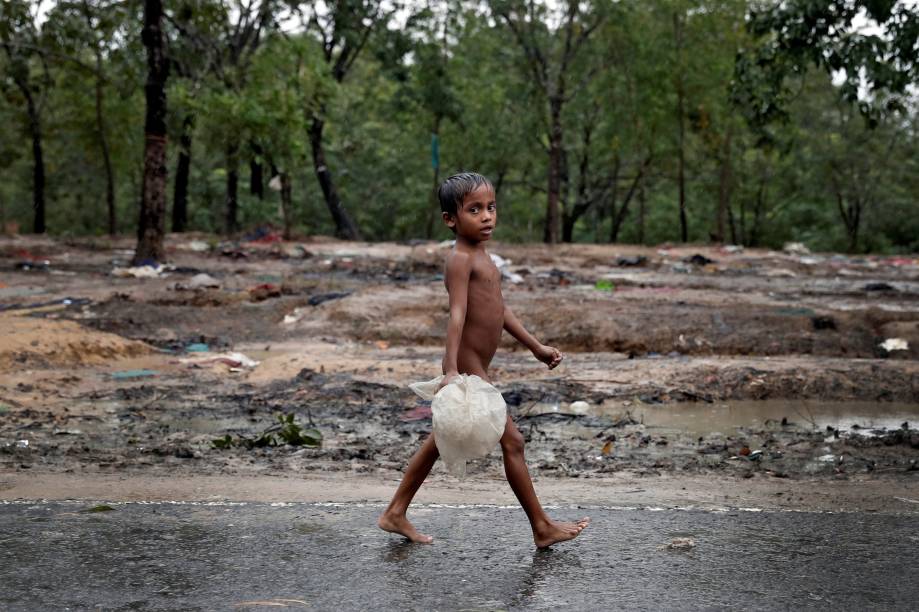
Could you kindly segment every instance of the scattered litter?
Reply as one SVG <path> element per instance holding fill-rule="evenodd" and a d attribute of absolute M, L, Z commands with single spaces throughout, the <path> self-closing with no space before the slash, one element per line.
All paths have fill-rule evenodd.
<path fill-rule="evenodd" d="M 284 316 L 283 323 L 287 325 L 295 323 L 302 319 L 305 313 L 305 310 L 299 307 L 297 307 L 290 313 Z"/>
<path fill-rule="evenodd" d="M 15 266 L 15 269 L 23 271 L 31 271 L 35 270 L 40 271 L 48 271 L 50 267 L 50 260 L 26 260 L 18 262 Z"/>
<path fill-rule="evenodd" d="M 683 263 L 693 264 L 694 265 L 703 266 L 711 264 L 716 263 L 715 261 L 703 255 L 699 254 L 693 254 L 693 255 L 683 258 Z"/>
<path fill-rule="evenodd" d="M 887 283 L 881 282 L 877 282 L 873 283 L 869 283 L 864 286 L 864 291 L 869 292 L 894 292 L 898 290 L 895 287 Z"/>
<path fill-rule="evenodd" d="M 231 368 L 254 368 L 260 363 L 238 352 L 227 352 L 229 353 L 209 354 L 184 358 L 179 360 L 180 363 L 196 366 L 221 363 L 227 365 Z"/>
<path fill-rule="evenodd" d="M 221 286 L 220 281 L 205 273 L 201 273 L 192 277 L 189 281 L 187 286 L 191 289 L 214 288 L 218 288 Z"/>
<path fill-rule="evenodd" d="M 675 550 L 689 550 L 695 547 L 695 542 L 693 538 L 689 537 L 679 537 L 673 539 L 668 543 L 657 548 L 660 550 L 664 549 Z"/>
<path fill-rule="evenodd" d="M 615 291 L 615 285 L 611 280 L 607 279 L 601 279 L 596 281 L 595 285 L 595 289 L 602 291 L 611 292 Z"/>
<path fill-rule="evenodd" d="M 283 241 L 282 234 L 268 226 L 262 226 L 257 228 L 252 232 L 243 236 L 243 241 L 258 244 L 266 244 Z"/>
<path fill-rule="evenodd" d="M 810 249 L 807 246 L 800 242 L 786 242 L 783 247 L 783 251 L 788 254 L 807 255 L 811 253 Z"/>
<path fill-rule="evenodd" d="M 611 454 L 613 450 L 613 442 L 614 441 L 610 440 L 603 445 L 601 453 L 605 456 L 607 456 Z"/>
<path fill-rule="evenodd" d="M 569 406 L 569 411 L 574 414 L 585 414 L 589 411 L 590 407 L 588 402 L 581 400 L 572 402 Z"/>
<path fill-rule="evenodd" d="M 721 247 L 719 251 L 726 254 L 733 254 L 740 253 L 744 251 L 744 247 L 741 245 L 728 244 Z"/>
<path fill-rule="evenodd" d="M 792 278 L 798 275 L 794 272 L 786 268 L 776 268 L 772 269 L 769 269 L 764 272 L 764 276 L 769 277 L 785 277 Z"/>
<path fill-rule="evenodd" d="M 270 298 L 279 297 L 283 294 L 280 286 L 272 283 L 264 283 L 249 289 L 249 297 L 254 301 L 263 301 Z"/>
<path fill-rule="evenodd" d="M 917 500 L 895 496 L 894 499 L 908 503 L 919 504 L 919 500 Z"/>
<path fill-rule="evenodd" d="M 389 343 L 383 340 L 379 340 L 374 342 L 375 346 L 381 350 L 387 350 L 389 347 Z"/>
<path fill-rule="evenodd" d="M 29 440 L 25 439 L 21 439 L 16 442 L 16 447 L 22 449 L 28 448 L 29 446 Z"/>
<path fill-rule="evenodd" d="M 111 373 L 111 378 L 114 380 L 126 380 L 140 378 L 154 377 L 160 374 L 156 371 L 147 369 L 134 369 L 132 370 L 125 370 Z"/>
<path fill-rule="evenodd" d="M 900 338 L 887 338 L 884 342 L 880 344 L 880 348 L 884 349 L 885 351 L 890 352 L 901 350 L 908 350 L 908 344 L 907 340 Z"/>
<path fill-rule="evenodd" d="M 523 283 L 523 277 L 519 274 L 510 271 L 509 267 L 512 262 L 509 260 L 505 259 L 499 255 L 491 253 L 490 256 L 495 265 L 501 273 L 503 278 L 515 284 Z"/>
<path fill-rule="evenodd" d="M 827 463 L 836 461 L 835 460 L 835 455 L 831 454 L 827 454 L 821 456 L 817 458 L 817 461 L 823 462 L 827 462 Z"/>
<path fill-rule="evenodd" d="M 158 278 L 164 276 L 167 270 L 167 266 L 160 264 L 154 265 L 144 265 L 124 268 L 116 267 L 112 270 L 111 275 L 118 277 L 149 278 Z"/>
<path fill-rule="evenodd" d="M 197 252 L 205 252 L 210 250 L 210 245 L 206 242 L 199 240 L 193 240 L 186 244 L 186 248 L 192 251 Z"/>
<path fill-rule="evenodd" d="M 311 306 L 317 306 L 327 301 L 339 299 L 349 296 L 352 292 L 332 292 L 328 293 L 315 295 L 309 298 L 308 303 Z"/>
<path fill-rule="evenodd" d="M 622 256 L 617 259 L 616 265 L 620 267 L 640 267 L 646 265 L 648 261 L 648 257 L 641 255 L 634 256 Z"/>
<path fill-rule="evenodd" d="M 204 343 L 191 343 L 185 347 L 185 351 L 190 353 L 194 352 L 198 353 L 207 352 L 210 350 L 208 344 Z"/>

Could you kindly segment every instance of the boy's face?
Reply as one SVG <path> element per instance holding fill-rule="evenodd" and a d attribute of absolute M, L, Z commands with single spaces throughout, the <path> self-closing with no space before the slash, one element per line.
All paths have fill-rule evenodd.
<path fill-rule="evenodd" d="M 466 195 L 462 202 L 457 205 L 457 213 L 455 216 L 443 212 L 443 217 L 447 226 L 455 229 L 458 237 L 460 236 L 472 242 L 482 242 L 490 239 L 497 220 L 497 214 L 494 190 L 490 186 L 483 184 L 473 191 Z"/>

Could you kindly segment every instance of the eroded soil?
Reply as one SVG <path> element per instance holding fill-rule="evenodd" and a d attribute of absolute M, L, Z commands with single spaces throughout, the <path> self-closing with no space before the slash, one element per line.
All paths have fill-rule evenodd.
<path fill-rule="evenodd" d="M 329 241 L 218 244 L 208 236 L 170 236 L 171 270 L 152 279 L 112 275 L 130 259 L 130 241 L 63 242 L 26 237 L 0 239 L 0 468 L 5 472 L 156 476 L 355 475 L 395 479 L 430 428 L 429 410 L 405 386 L 438 375 L 448 311 L 441 271 L 447 244 L 366 244 Z M 549 372 L 506 336 L 492 373 L 526 439 L 529 465 L 538 478 L 602 479 L 624 474 L 639 476 L 712 475 L 764 479 L 887 479 L 899 485 L 916 482 L 919 464 L 919 259 L 788 254 L 766 251 L 729 252 L 707 247 L 651 248 L 620 246 L 520 246 L 496 244 L 490 250 L 508 260 L 505 299 L 535 336 L 567 353 L 562 366 Z M 323 433 L 322 447 L 215 448 L 212 440 L 227 435 L 256 437 L 283 412 Z M 762 400 L 763 418 L 706 431 L 674 417 L 691 402 L 725 411 Z M 501 478 L 500 452 L 469 465 L 471 480 Z M 855 402 L 844 425 L 824 419 L 823 403 Z M 199 273 L 207 273 L 217 288 L 188 288 Z M 259 362 L 254 367 L 239 362 L 233 351 Z M 887 415 L 879 427 L 875 412 Z"/>

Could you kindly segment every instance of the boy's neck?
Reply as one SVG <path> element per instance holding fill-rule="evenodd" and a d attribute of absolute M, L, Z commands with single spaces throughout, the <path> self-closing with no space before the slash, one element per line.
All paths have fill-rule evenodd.
<path fill-rule="evenodd" d="M 485 250 L 485 241 L 474 241 L 460 235 L 457 235 L 455 241 L 457 246 L 461 246 L 464 248 L 472 250 Z"/>

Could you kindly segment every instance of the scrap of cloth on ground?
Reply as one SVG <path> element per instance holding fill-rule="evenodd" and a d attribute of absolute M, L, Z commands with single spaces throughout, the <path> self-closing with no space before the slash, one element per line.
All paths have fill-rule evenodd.
<path fill-rule="evenodd" d="M 467 460 L 483 457 L 493 450 L 503 435 L 506 423 L 506 404 L 500 392 L 493 386 L 476 375 L 460 374 L 434 395 L 444 375 L 426 382 L 417 382 L 409 385 L 410 389 L 424 399 L 432 402 L 431 408 L 435 443 L 449 473 L 461 477 L 465 475 Z"/>

